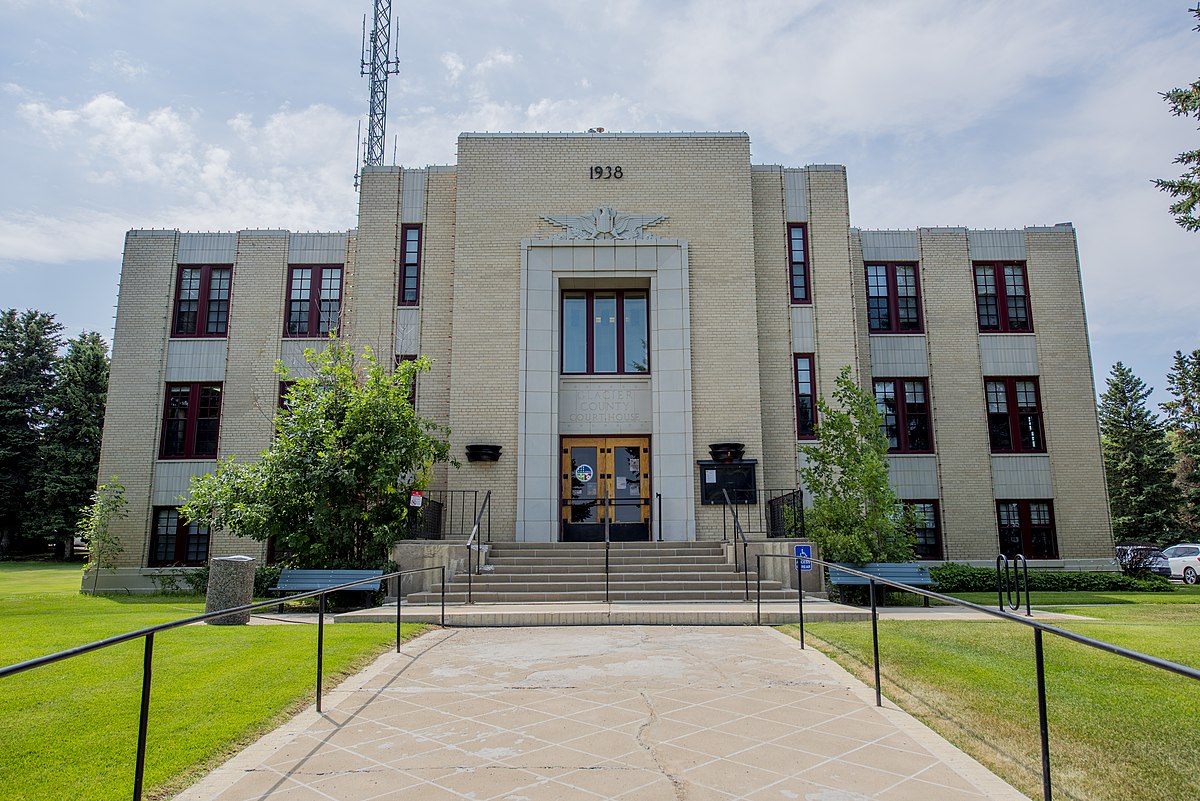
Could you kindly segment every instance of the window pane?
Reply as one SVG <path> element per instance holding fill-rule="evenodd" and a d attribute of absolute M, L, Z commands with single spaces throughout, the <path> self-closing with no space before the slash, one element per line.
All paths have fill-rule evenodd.
<path fill-rule="evenodd" d="M 563 301 L 563 332 L 562 341 L 564 373 L 587 373 L 587 303 L 585 295 L 565 295 Z"/>
<path fill-rule="evenodd" d="M 188 335 L 195 334 L 200 293 L 201 277 L 202 268 L 198 267 L 181 268 L 180 274 L 174 331 L 174 335 Z"/>
<path fill-rule="evenodd" d="M 792 226 L 789 231 L 791 287 L 792 302 L 802 302 L 808 300 L 808 292 L 804 242 L 804 228 L 800 226 Z"/>
<path fill-rule="evenodd" d="M 807 356 L 796 356 L 795 361 L 795 367 L 797 387 L 797 432 L 800 437 L 812 436 L 815 432 L 815 392 L 812 380 L 812 358 Z"/>
<path fill-rule="evenodd" d="M 904 383 L 905 389 L 905 421 L 907 442 L 906 446 L 908 450 L 931 450 L 930 441 L 925 382 L 921 381 L 909 381 Z"/>
<path fill-rule="evenodd" d="M 175 554 L 178 523 L 178 512 L 174 509 L 161 509 L 157 511 L 153 545 L 151 557 L 152 564 L 169 564 L 175 562 Z"/>
<path fill-rule="evenodd" d="M 920 323 L 919 304 L 915 268 L 909 264 L 895 267 L 897 302 L 898 328 L 902 331 L 915 331 L 920 329 Z"/>
<path fill-rule="evenodd" d="M 206 326 L 205 333 L 211 335 L 222 335 L 226 334 L 230 290 L 231 272 L 229 268 L 213 268 L 210 275 L 210 284 L 208 297 Z"/>
<path fill-rule="evenodd" d="M 221 399 L 221 387 L 216 385 L 203 385 L 199 386 L 196 426 L 196 435 L 193 455 L 198 457 L 207 456 L 215 456 L 217 452 L 217 446 Z"/>
<path fill-rule="evenodd" d="M 994 270 L 990 267 L 975 267 L 975 276 L 979 329 L 984 330 L 998 330 L 1000 327 L 999 308 L 996 283 Z"/>
<path fill-rule="evenodd" d="M 593 373 L 615 373 L 617 369 L 616 339 L 617 335 L 616 309 L 617 305 L 615 293 L 596 293 L 593 302 Z"/>
<path fill-rule="evenodd" d="M 209 526 L 190 524 L 188 526 L 186 554 L 184 560 L 188 564 L 201 564 L 207 561 L 209 540 Z"/>
<path fill-rule="evenodd" d="M 874 392 L 878 411 L 882 419 L 883 432 L 888 441 L 889 449 L 897 449 L 899 445 L 899 427 L 894 383 L 890 381 L 874 382 Z"/>
<path fill-rule="evenodd" d="M 181 386 L 168 386 L 167 391 L 166 411 L 164 416 L 163 433 L 164 441 L 163 448 L 163 456 L 185 456 L 187 424 L 190 396 L 190 388 L 186 385 Z"/>
<path fill-rule="evenodd" d="M 311 268 L 294 268 L 292 272 L 292 278 L 288 306 L 287 332 L 291 335 L 305 336 L 309 334 L 309 311 L 311 300 L 311 286 L 312 272 Z"/>
<path fill-rule="evenodd" d="M 648 372 L 647 298 L 643 293 L 625 293 L 623 299 L 624 321 L 624 360 L 623 371 L 627 373 L 643 373 Z"/>
<path fill-rule="evenodd" d="M 321 286 L 318 329 L 318 333 L 323 335 L 335 330 L 338 326 L 340 305 L 341 281 L 342 272 L 341 268 L 325 268 L 321 274 Z"/>

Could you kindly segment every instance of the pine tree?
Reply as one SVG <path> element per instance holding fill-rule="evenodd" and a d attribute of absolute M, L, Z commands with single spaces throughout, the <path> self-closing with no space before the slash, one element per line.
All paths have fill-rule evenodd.
<path fill-rule="evenodd" d="M 1186 355 L 1179 351 L 1175 354 L 1173 368 L 1168 374 L 1168 389 L 1173 399 L 1163 404 L 1170 443 L 1176 459 L 1175 484 L 1182 497 L 1178 517 L 1179 528 L 1194 535 L 1200 533 L 1200 348 Z"/>
<path fill-rule="evenodd" d="M 1177 200 L 1169 207 L 1178 225 L 1190 231 L 1200 231 L 1200 149 L 1183 152 L 1173 162 L 1187 167 L 1179 179 L 1171 180 L 1155 179 L 1154 184 Z M 1187 87 L 1174 89 L 1162 95 L 1169 104 L 1173 115 L 1186 117 L 1193 116 L 1200 119 L 1200 78 Z M 1190 11 L 1200 21 L 1200 3 Z M 1194 30 L 1200 32 L 1200 24 Z"/>
<path fill-rule="evenodd" d="M 49 414 L 41 440 L 36 467 L 32 477 L 30 517 L 26 529 L 28 535 L 60 543 L 60 553 L 68 559 L 71 555 L 71 545 L 81 509 L 88 504 L 97 483 L 101 439 L 107 393 L 109 363 L 106 344 L 97 332 L 86 332 L 68 342 L 66 352 L 59 366 L 56 382 L 50 394 Z"/>
<path fill-rule="evenodd" d="M 1153 391 L 1124 364 L 1118 361 L 1113 367 L 1099 405 L 1099 415 L 1105 470 L 1114 535 L 1118 541 L 1148 541 L 1161 544 L 1174 524 L 1179 492 L 1174 487 L 1174 458 L 1168 442 L 1165 426 L 1146 405 L 1146 400 Z"/>
<path fill-rule="evenodd" d="M 34 310 L 19 313 L 13 308 L 0 313 L 0 557 L 19 546 L 27 548 L 28 542 L 23 542 L 24 528 L 30 516 L 30 492 L 42 431 L 47 421 L 49 397 L 54 381 L 62 326 L 49 314 Z"/>

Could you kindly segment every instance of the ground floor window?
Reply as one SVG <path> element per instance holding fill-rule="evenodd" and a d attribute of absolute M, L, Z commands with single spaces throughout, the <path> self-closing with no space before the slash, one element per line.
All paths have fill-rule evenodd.
<path fill-rule="evenodd" d="M 940 531 L 937 500 L 907 500 L 903 502 L 912 510 L 915 518 L 914 522 L 915 552 L 918 559 L 941 560 L 943 552 Z"/>
<path fill-rule="evenodd" d="M 997 500 L 997 510 L 1001 553 L 1007 556 L 1021 554 L 1030 559 L 1053 559 L 1058 557 L 1052 500 Z"/>
<path fill-rule="evenodd" d="M 186 523 L 181 518 L 176 507 L 159 507 L 154 510 L 154 527 L 152 532 L 148 565 L 152 567 L 161 566 L 202 566 L 207 562 L 210 535 L 208 526 Z"/>

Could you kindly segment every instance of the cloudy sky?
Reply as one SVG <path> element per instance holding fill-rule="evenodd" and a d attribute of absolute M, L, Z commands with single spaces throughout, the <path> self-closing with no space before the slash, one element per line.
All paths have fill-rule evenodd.
<path fill-rule="evenodd" d="M 1100 383 L 1114 361 L 1123 360 L 1161 393 L 1173 351 L 1200 348 L 1200 236 L 1175 227 L 1151 178 L 1177 176 L 1174 155 L 1200 145 L 1195 122 L 1172 117 L 1158 93 L 1200 77 L 1200 39 L 1185 0 L 904 1 L 892 2 L 613 0 L 604 3 L 567 0 L 395 0 L 401 73 L 390 81 L 387 153 L 403 165 L 453 164 L 459 131 L 734 130 L 749 132 L 756 163 L 841 163 L 848 167 L 852 224 L 866 229 L 925 226 L 1014 227 L 1070 221 L 1077 225 L 1095 363 Z M 358 64 L 365 0 L 0 0 L 0 307 L 33 307 L 54 313 L 72 334 L 86 328 L 111 333 L 124 231 L 130 228 L 339 230 L 354 226 L 355 130 L 367 107 L 367 85 Z"/>

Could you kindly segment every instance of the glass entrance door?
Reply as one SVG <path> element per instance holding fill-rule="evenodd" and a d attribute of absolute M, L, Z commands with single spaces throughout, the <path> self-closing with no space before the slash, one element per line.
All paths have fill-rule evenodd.
<path fill-rule="evenodd" d="M 561 541 L 604 541 L 606 524 L 612 541 L 650 540 L 650 512 L 649 439 L 645 437 L 571 437 L 562 439 L 562 525 L 560 535 Z"/>

